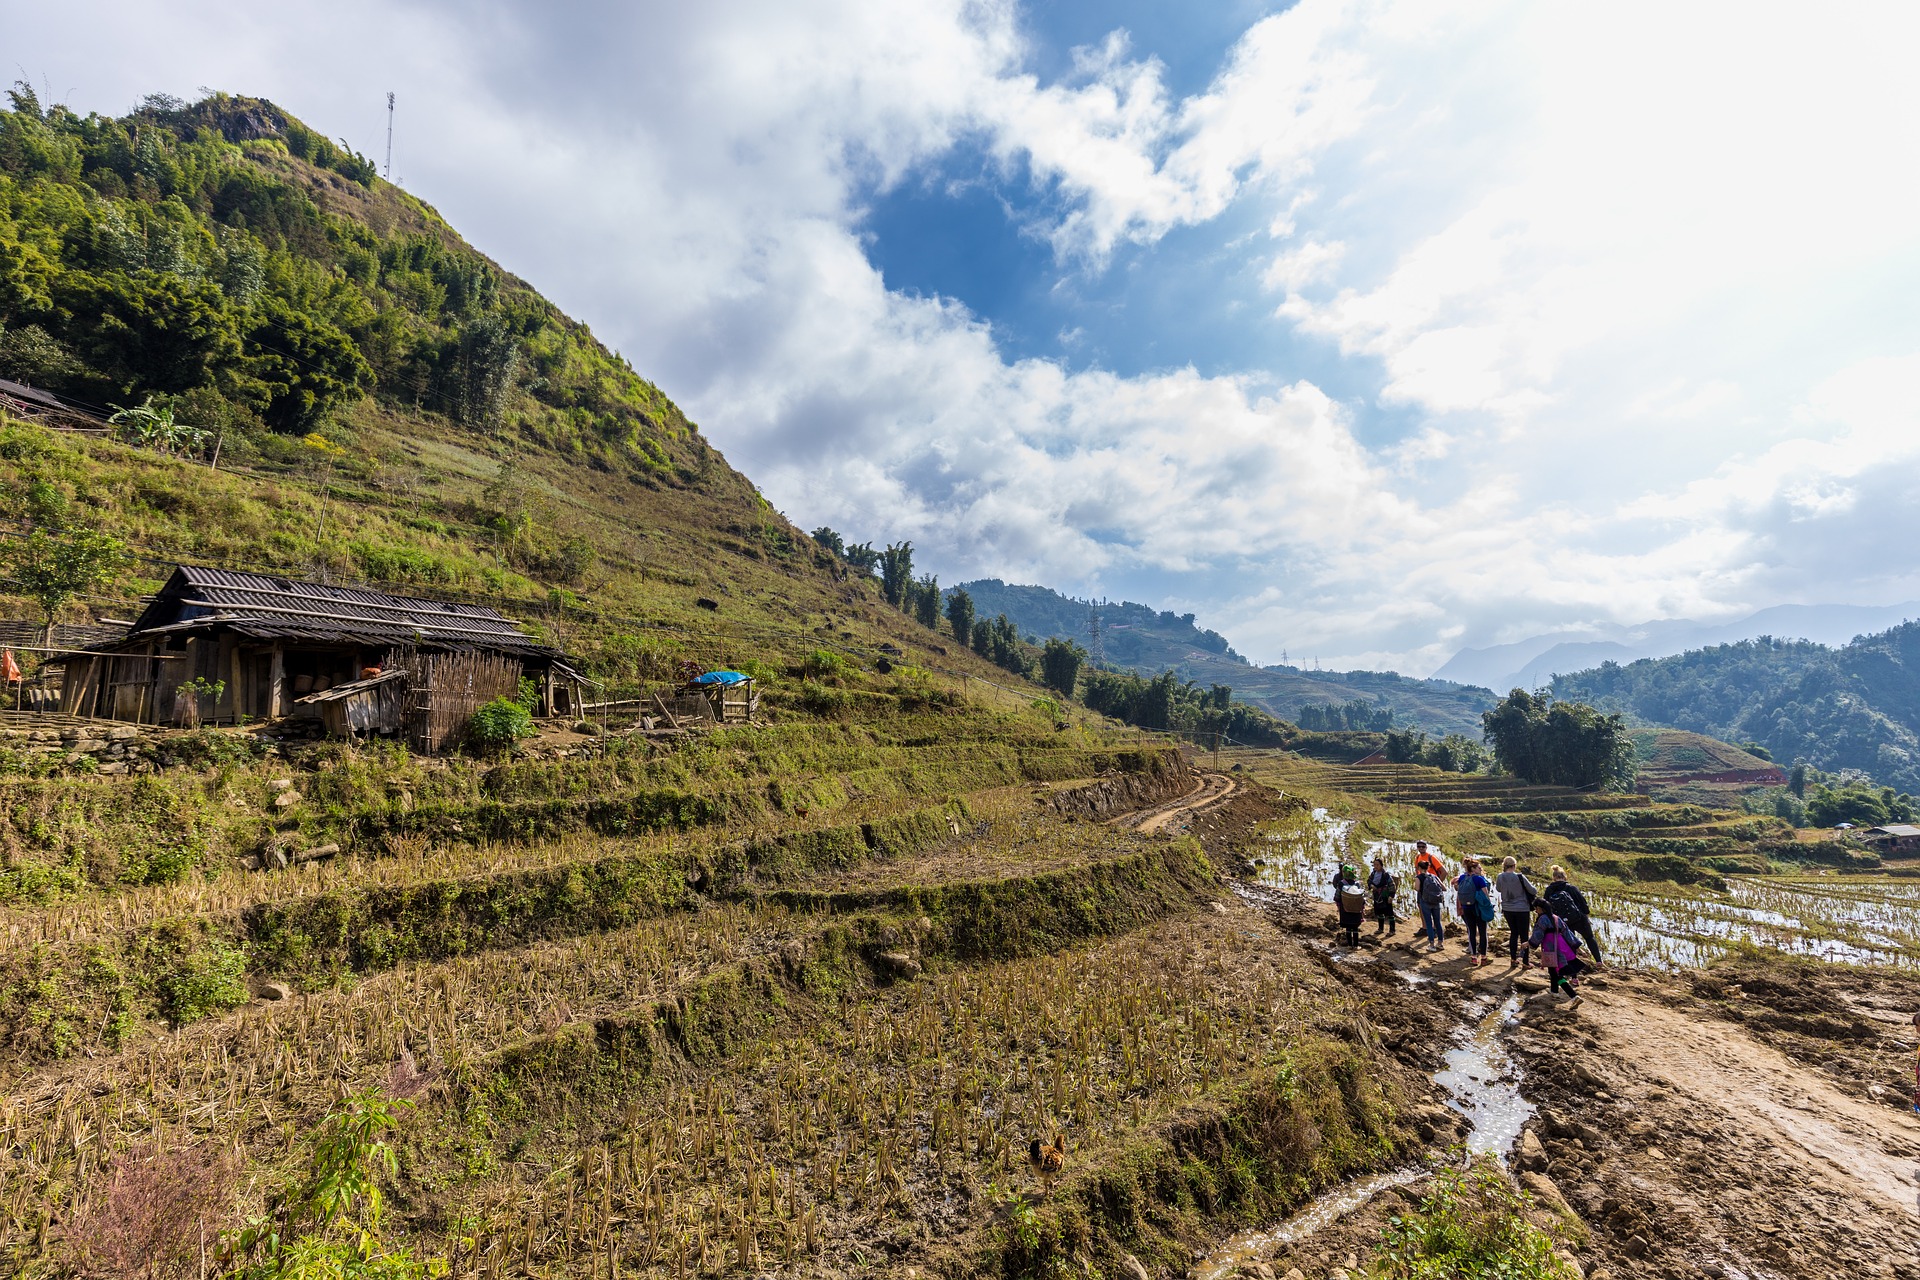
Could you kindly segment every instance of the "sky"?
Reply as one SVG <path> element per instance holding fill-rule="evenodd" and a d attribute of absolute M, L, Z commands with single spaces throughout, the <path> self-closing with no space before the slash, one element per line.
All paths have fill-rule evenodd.
<path fill-rule="evenodd" d="M 120 114 L 154 91 L 195 98 L 203 88 L 264 96 L 376 159 L 384 159 L 387 91 L 397 94 L 392 173 L 481 249 L 538 287 L 666 390 L 789 518 L 865 541 L 913 541 L 916 563 L 948 583 L 989 576 L 1193 613 L 1254 659 L 1432 672 L 1458 649 L 1597 624 L 1736 617 L 1778 603 L 1886 604 L 1920 592 L 1920 78 L 1905 64 L 1920 35 L 1920 6 L 1430 0 L 811 3 L 501 3 L 437 0 L 248 6 L 0 0 L 0 61 L 75 110 Z"/>

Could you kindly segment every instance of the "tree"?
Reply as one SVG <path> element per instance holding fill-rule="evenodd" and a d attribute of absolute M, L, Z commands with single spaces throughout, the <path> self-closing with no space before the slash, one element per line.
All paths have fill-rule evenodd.
<path fill-rule="evenodd" d="M 879 557 L 879 563 L 883 593 L 888 602 L 898 608 L 907 608 L 912 581 L 912 545 L 909 541 L 896 544 L 889 544 Z"/>
<path fill-rule="evenodd" d="M 265 304 L 261 320 L 247 336 L 253 352 L 245 373 L 257 386 L 264 403 L 259 406 L 263 420 L 278 432 L 303 435 L 318 426 L 337 402 L 358 395 L 371 381 L 373 372 L 350 337 L 335 326 L 274 299 Z"/>
<path fill-rule="evenodd" d="M 1213 683 L 1210 687 L 1206 706 L 1217 711 L 1224 711 L 1230 706 L 1232 690 L 1230 686 Z"/>
<path fill-rule="evenodd" d="M 1482 715 L 1483 736 L 1491 745 L 1501 767 L 1509 773 L 1531 781 L 1544 780 L 1544 765 L 1539 753 L 1543 738 L 1548 698 L 1515 687 L 1507 698 Z"/>
<path fill-rule="evenodd" d="M 126 393 L 138 389 L 162 393 L 180 393 L 213 382 L 215 372 L 237 362 L 243 348 L 236 317 L 217 285 L 205 280 L 190 281 L 174 274 L 143 269 L 130 272 L 112 271 L 99 275 L 71 269 L 59 277 L 56 308 L 73 317 L 64 336 L 103 382 Z"/>
<path fill-rule="evenodd" d="M 956 588 L 946 602 L 946 616 L 955 641 L 964 646 L 972 644 L 974 629 L 974 605 L 971 597 L 965 590 Z"/>
<path fill-rule="evenodd" d="M 142 405 L 130 408 L 120 407 L 108 420 L 120 428 L 120 435 L 133 443 L 156 449 L 170 455 L 177 449 L 184 453 L 199 450 L 204 446 L 209 432 L 177 421 L 172 405 L 155 406 L 153 396 L 148 396 Z"/>
<path fill-rule="evenodd" d="M 874 572 L 882 557 L 882 553 L 874 548 L 871 543 L 849 544 L 844 551 L 844 558 L 849 567 L 869 575 Z"/>
<path fill-rule="evenodd" d="M 840 534 L 829 527 L 822 526 L 813 530 L 810 536 L 817 544 L 839 558 L 845 559 L 847 549 Z"/>
<path fill-rule="evenodd" d="M 917 620 L 929 630 L 937 630 L 939 625 L 941 592 L 936 577 L 930 574 L 924 576 L 915 584 L 913 612 Z"/>
<path fill-rule="evenodd" d="M 26 537 L 14 545 L 8 557 L 8 567 L 25 594 L 41 607 L 45 623 L 45 644 L 52 646 L 57 613 L 78 596 L 110 583 L 130 560 L 122 541 L 72 517 L 65 498 L 43 480 L 30 483 L 26 501 L 31 527 Z"/>
<path fill-rule="evenodd" d="M 992 637 L 994 632 L 991 623 L 985 619 L 978 619 L 973 623 L 971 644 L 973 649 L 979 656 L 991 660 L 993 653 Z"/>
<path fill-rule="evenodd" d="M 1174 711 L 1179 683 L 1175 672 L 1170 669 L 1149 681 L 1138 701 L 1135 722 L 1143 728 L 1162 730 L 1174 727 Z"/>
<path fill-rule="evenodd" d="M 1504 770 L 1536 784 L 1617 789 L 1630 788 L 1634 774 L 1633 750 L 1622 716 L 1604 714 L 1587 704 L 1555 699 L 1516 688 L 1495 708 L 1482 714 L 1483 730 Z"/>
<path fill-rule="evenodd" d="M 1041 659 L 1042 680 L 1044 684 L 1067 699 L 1074 696 L 1080 668 L 1087 655 L 1078 645 L 1068 639 L 1052 638 L 1046 642 Z"/>
<path fill-rule="evenodd" d="M 1016 627 L 1004 613 L 996 617 L 990 625 L 989 637 L 990 657 L 995 664 L 1013 673 L 1022 675 L 1026 674 L 1027 664 Z"/>
<path fill-rule="evenodd" d="M 521 357 L 520 344 L 503 317 L 495 311 L 474 317 L 463 326 L 453 351 L 449 377 L 451 396 L 463 424 L 489 430 L 499 427 L 519 370 Z"/>

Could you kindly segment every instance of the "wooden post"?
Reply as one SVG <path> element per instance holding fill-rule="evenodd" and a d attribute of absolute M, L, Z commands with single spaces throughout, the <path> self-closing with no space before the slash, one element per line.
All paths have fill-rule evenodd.
<path fill-rule="evenodd" d="M 229 662 L 230 676 L 228 689 L 226 690 L 235 724 L 240 723 L 242 702 L 241 697 L 243 681 L 243 667 L 238 639 L 234 637 L 229 652 Z"/>
<path fill-rule="evenodd" d="M 284 642 L 277 641 L 272 645 L 269 680 L 268 715 L 270 719 L 279 719 L 287 714 L 285 700 L 285 679 Z"/>

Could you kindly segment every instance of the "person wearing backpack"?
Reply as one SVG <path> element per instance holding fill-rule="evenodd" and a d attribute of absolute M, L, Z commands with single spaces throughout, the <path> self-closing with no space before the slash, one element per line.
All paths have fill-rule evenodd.
<path fill-rule="evenodd" d="M 1376 924 L 1375 937 L 1380 936 L 1383 928 L 1387 937 L 1392 937 L 1396 931 L 1398 922 L 1394 904 L 1397 881 L 1386 868 L 1384 857 L 1376 855 L 1373 860 L 1373 868 L 1368 880 L 1368 886 L 1372 899 Z"/>
<path fill-rule="evenodd" d="M 1530 939 L 1530 946 L 1539 948 L 1550 979 L 1549 995 L 1564 990 L 1569 997 L 1568 1007 L 1578 1004 L 1581 998 L 1577 988 L 1577 977 L 1586 968 L 1578 953 L 1580 938 L 1578 931 L 1566 919 L 1555 912 L 1552 899 L 1543 893 L 1534 903 L 1535 924 Z"/>
<path fill-rule="evenodd" d="M 1416 900 L 1420 910 L 1424 935 L 1427 940 L 1427 951 L 1437 951 L 1442 947 L 1444 940 L 1443 911 L 1446 891 L 1444 881 L 1431 869 L 1418 871 L 1416 881 Z"/>
<path fill-rule="evenodd" d="M 1568 922 L 1584 941 L 1595 968 L 1604 966 L 1603 958 L 1592 928 L 1589 906 L 1583 894 L 1568 881 L 1566 870 L 1561 866 L 1555 865 L 1550 869 L 1551 881 L 1543 893 L 1553 904 L 1556 914 Z"/>
<path fill-rule="evenodd" d="M 1367 895 L 1352 864 L 1342 864 L 1333 882 L 1334 901 L 1339 914 L 1339 923 L 1349 947 L 1357 947 L 1359 943 L 1359 929 L 1363 919 Z"/>
<path fill-rule="evenodd" d="M 1480 861 L 1468 857 L 1463 864 L 1463 872 L 1455 881 L 1457 909 L 1466 926 L 1469 955 L 1474 968 L 1488 963 L 1487 950 L 1488 925 L 1496 913 L 1491 898 L 1491 882 L 1482 874 Z"/>
<path fill-rule="evenodd" d="M 1509 855 L 1503 862 L 1503 871 L 1494 879 L 1500 910 L 1509 931 L 1509 970 L 1519 967 L 1530 968 L 1532 961 L 1531 948 L 1525 940 L 1530 935 L 1532 907 L 1538 893 L 1524 874 L 1517 869 L 1517 860 Z"/>

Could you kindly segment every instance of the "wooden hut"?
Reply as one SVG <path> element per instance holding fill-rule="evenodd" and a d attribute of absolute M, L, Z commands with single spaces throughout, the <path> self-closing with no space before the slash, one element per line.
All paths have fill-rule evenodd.
<path fill-rule="evenodd" d="M 458 740 L 475 708 L 498 696 L 517 693 L 524 677 L 538 682 L 540 715 L 578 715 L 584 679 L 558 651 L 535 641 L 496 609 L 219 569 L 181 565 L 121 638 L 66 658 L 60 709 L 67 714 L 159 724 L 312 718 L 338 733 L 403 735 L 417 749 L 436 752 Z"/>

